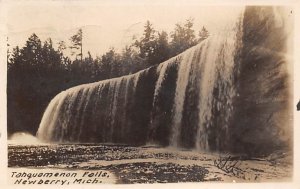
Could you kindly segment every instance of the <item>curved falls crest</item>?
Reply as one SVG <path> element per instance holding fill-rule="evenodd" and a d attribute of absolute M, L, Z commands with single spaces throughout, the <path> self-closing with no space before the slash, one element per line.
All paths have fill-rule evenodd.
<path fill-rule="evenodd" d="M 248 32 L 258 25 L 253 19 L 264 19 L 278 28 L 278 21 L 273 18 L 274 8 L 264 8 L 251 7 L 241 10 L 233 19 L 229 20 L 225 27 L 218 34 L 211 36 L 197 45 L 174 57 L 160 64 L 134 74 L 74 87 L 60 93 L 50 102 L 43 116 L 37 135 L 40 140 L 58 142 L 86 142 L 109 143 L 121 143 L 135 145 L 158 144 L 158 145 L 188 148 L 195 148 L 201 150 L 223 150 L 240 151 L 250 145 L 255 146 L 268 145 L 278 134 L 269 134 L 270 138 L 263 141 L 261 135 L 250 139 L 257 132 L 250 136 L 246 135 L 249 129 L 258 130 L 263 133 L 273 132 L 273 129 L 260 129 L 268 124 L 277 129 L 277 126 L 273 124 L 279 117 L 283 120 L 282 111 L 287 112 L 287 102 L 282 99 L 287 96 L 287 87 L 279 88 L 277 94 L 266 94 L 275 88 L 281 80 L 286 80 L 285 64 L 282 64 L 282 57 L 271 55 L 262 55 L 275 60 L 260 65 L 266 65 L 261 71 L 273 69 L 284 71 L 274 72 L 273 78 L 268 77 L 267 82 L 263 72 L 257 79 L 253 78 L 253 73 L 247 73 L 254 61 L 250 59 L 261 56 L 257 54 L 253 54 L 256 47 L 264 45 L 269 38 L 261 39 L 261 44 L 248 44 L 247 40 L 252 37 Z M 270 108 L 271 96 L 282 100 L 278 101 L 281 110 Z M 265 102 L 256 106 L 253 102 L 257 100 L 257 96 L 264 98 Z M 257 88 L 249 89 L 246 82 L 256 82 Z M 269 113 L 273 115 L 269 123 L 262 123 L 264 118 L 269 116 Z M 273 144 L 277 145 L 284 140 L 280 138 Z M 262 90 L 258 89 L 263 85 L 266 89 Z M 258 114 L 262 111 L 268 111 L 264 114 Z M 255 91 L 252 96 L 251 90 Z M 240 144 L 233 147 L 236 143 Z M 241 120 L 243 116 L 245 120 Z"/>

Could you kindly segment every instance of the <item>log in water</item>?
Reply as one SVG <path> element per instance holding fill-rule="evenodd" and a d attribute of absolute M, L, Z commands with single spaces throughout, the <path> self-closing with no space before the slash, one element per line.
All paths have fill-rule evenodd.
<path fill-rule="evenodd" d="M 225 28 L 197 45 L 178 55 L 160 64 L 134 74 L 71 88 L 58 94 L 49 104 L 44 114 L 37 134 L 38 138 L 45 141 L 66 142 L 121 143 L 135 145 L 158 144 L 158 145 L 209 150 L 259 153 L 277 149 L 287 146 L 291 140 L 291 111 L 289 107 L 290 100 L 291 80 L 288 72 L 286 18 L 283 10 L 277 7 L 247 7 L 237 13 L 234 19 L 229 20 Z"/>

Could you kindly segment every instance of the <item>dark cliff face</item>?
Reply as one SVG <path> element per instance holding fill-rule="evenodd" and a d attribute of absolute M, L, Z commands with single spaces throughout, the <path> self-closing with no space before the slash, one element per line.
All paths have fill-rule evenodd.
<path fill-rule="evenodd" d="M 240 74 L 237 83 L 237 90 L 238 96 L 235 103 L 236 111 L 235 111 L 232 136 L 232 143 L 230 149 L 235 152 L 258 153 L 267 153 L 290 146 L 292 139 L 292 110 L 290 104 L 292 101 L 291 90 L 292 92 L 291 76 L 288 72 L 288 66 L 292 63 L 287 60 L 288 55 L 287 48 L 288 34 L 286 31 L 287 21 L 282 16 L 282 9 L 275 7 L 247 7 L 244 14 L 242 43 L 243 45 L 241 52 Z"/>

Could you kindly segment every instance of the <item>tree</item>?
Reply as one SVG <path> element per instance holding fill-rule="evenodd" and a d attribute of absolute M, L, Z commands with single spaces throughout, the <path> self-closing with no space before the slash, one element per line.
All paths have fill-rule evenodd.
<path fill-rule="evenodd" d="M 32 34 L 28 39 L 25 46 L 20 49 L 17 47 L 13 49 L 13 53 L 10 60 L 10 64 L 7 76 L 7 91 L 8 105 L 7 103 L 8 111 L 8 129 L 10 133 L 15 131 L 26 130 L 34 133 L 36 130 L 42 114 L 49 101 L 57 91 L 52 89 L 54 85 L 47 89 L 48 83 L 49 83 L 58 77 L 55 75 L 48 76 L 51 74 L 55 74 L 58 72 L 50 71 L 48 64 L 56 61 L 54 54 L 55 52 L 52 46 L 51 38 L 43 44 L 36 34 Z M 59 61 L 59 54 L 58 56 L 58 63 Z"/>
<path fill-rule="evenodd" d="M 154 64 L 158 64 L 166 60 L 170 57 L 170 49 L 168 41 L 168 36 L 167 32 L 163 31 L 161 32 L 159 32 L 156 41 L 154 55 L 155 57 Z"/>
<path fill-rule="evenodd" d="M 100 68 L 105 79 L 111 78 L 114 77 L 120 76 L 121 71 L 120 58 L 118 54 L 116 53 L 114 48 L 111 48 L 110 50 L 101 57 L 101 63 Z"/>
<path fill-rule="evenodd" d="M 11 67 L 15 65 L 20 65 L 21 61 L 20 52 L 20 50 L 18 46 L 17 45 L 14 49 L 13 47 L 13 50 L 9 58 L 8 63 L 8 69 L 9 71 Z"/>
<path fill-rule="evenodd" d="M 139 48 L 140 57 L 144 59 L 151 65 L 152 65 L 154 57 L 155 43 L 156 43 L 155 38 L 155 31 L 150 21 L 147 21 L 144 27 L 144 31 L 143 36 L 139 41 L 137 40 L 136 39 L 135 46 Z"/>
<path fill-rule="evenodd" d="M 66 56 L 64 56 L 64 52 L 67 48 L 65 41 L 61 40 L 63 41 L 59 41 L 58 44 L 58 51 L 60 54 L 60 58 L 63 65 L 67 68 L 69 67 L 71 63 L 70 59 Z"/>
<path fill-rule="evenodd" d="M 95 61 L 93 59 L 90 52 L 88 50 L 88 57 L 85 57 L 81 66 L 81 70 L 83 73 L 81 74 L 85 74 L 85 78 L 89 81 L 95 77 L 93 72 L 94 66 L 93 62 Z"/>
<path fill-rule="evenodd" d="M 42 45 L 41 41 L 38 36 L 34 33 L 33 33 L 26 42 L 26 44 L 24 48 L 22 48 L 20 53 L 22 54 L 23 58 L 23 64 L 26 65 L 37 65 L 40 63 L 41 59 L 41 53 Z"/>
<path fill-rule="evenodd" d="M 122 51 L 120 58 L 121 66 L 121 73 L 122 75 L 126 75 L 137 72 L 138 71 L 147 68 L 148 66 L 145 60 L 146 59 L 142 59 L 139 54 L 133 47 L 134 46 L 126 46 Z"/>
<path fill-rule="evenodd" d="M 172 40 L 171 41 L 171 50 L 172 56 L 174 56 L 193 46 L 197 44 L 197 41 L 194 33 L 195 33 L 193 29 L 193 20 L 194 19 L 190 18 L 186 20 L 186 21 L 183 25 L 178 23 L 175 26 L 174 32 L 171 35 Z"/>
<path fill-rule="evenodd" d="M 83 59 L 82 48 L 83 48 L 82 46 L 83 34 L 82 29 L 79 29 L 77 33 L 70 38 L 72 45 L 71 47 L 70 45 L 71 50 L 75 49 L 76 50 L 80 50 L 80 53 L 76 54 L 76 60 L 78 55 L 79 56 L 80 56 L 81 63 Z M 74 55 L 76 52 L 77 51 L 72 51 L 72 55 Z"/>
<path fill-rule="evenodd" d="M 58 51 L 62 53 L 63 53 L 66 48 L 66 45 L 65 41 L 59 41 L 58 44 Z"/>
<path fill-rule="evenodd" d="M 201 31 L 199 31 L 199 42 L 204 40 L 205 39 L 209 37 L 209 33 L 207 29 L 203 26 Z"/>
<path fill-rule="evenodd" d="M 185 25 L 184 23 L 184 27 L 185 31 L 184 29 L 185 34 L 184 37 L 188 46 L 190 47 L 195 45 L 197 44 L 195 35 L 195 31 L 193 29 L 193 24 L 194 20 L 193 18 L 189 18 L 188 20 L 187 18 Z"/>
<path fill-rule="evenodd" d="M 44 42 L 42 49 L 41 63 L 42 63 L 48 68 L 55 70 L 60 69 L 62 60 L 61 59 L 61 55 L 59 51 L 54 49 L 52 40 L 53 39 L 49 38 Z M 42 64 L 41 66 L 43 66 Z"/>

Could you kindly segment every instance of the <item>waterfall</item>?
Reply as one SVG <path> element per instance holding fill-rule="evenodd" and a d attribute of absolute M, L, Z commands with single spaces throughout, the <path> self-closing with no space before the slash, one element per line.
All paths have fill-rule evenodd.
<path fill-rule="evenodd" d="M 193 60 L 195 52 L 195 48 L 191 48 L 183 54 L 182 58 L 182 62 L 180 64 L 178 72 L 175 95 L 173 113 L 174 111 L 172 127 L 171 139 L 170 143 L 175 147 L 179 146 L 178 145 L 178 139 L 180 132 L 180 128 L 181 124 L 182 114 L 184 103 L 186 90 L 189 79 L 190 70 Z"/>
<path fill-rule="evenodd" d="M 278 45 L 284 44 L 286 38 L 282 37 L 277 41 L 279 35 L 285 35 L 280 11 L 271 7 L 246 7 L 239 10 L 215 33 L 195 46 L 176 56 L 160 64 L 130 75 L 78 86 L 63 91 L 52 100 L 45 111 L 36 136 L 41 140 L 49 142 L 86 142 L 109 143 L 121 143 L 133 145 L 144 145 L 148 143 L 153 143 L 164 146 L 195 148 L 199 150 L 226 150 L 242 152 L 249 149 L 272 146 L 279 146 L 287 142 L 286 135 L 290 134 L 290 129 L 284 129 L 287 134 L 283 137 L 276 133 L 282 126 L 275 122 L 281 119 L 286 120 L 290 111 L 287 103 L 289 86 L 281 83 L 288 83 L 289 79 L 286 67 L 288 63 L 281 55 L 286 53 L 284 48 Z M 276 106 L 273 101 L 269 99 L 276 99 Z M 276 51 L 271 53 L 269 49 Z M 258 50 L 264 48 L 263 52 Z M 259 99 L 262 103 L 257 103 Z"/>

